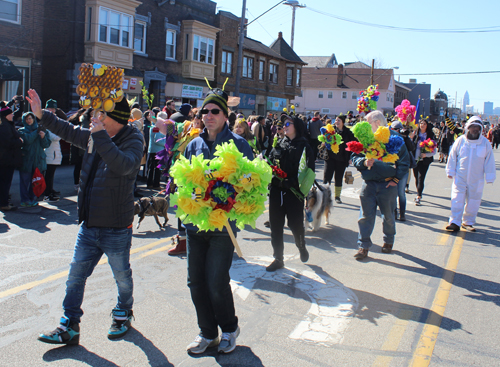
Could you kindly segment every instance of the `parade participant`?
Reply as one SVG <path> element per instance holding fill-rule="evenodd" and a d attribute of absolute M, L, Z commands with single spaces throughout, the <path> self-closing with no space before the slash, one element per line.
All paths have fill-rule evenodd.
<path fill-rule="evenodd" d="M 23 113 L 22 122 L 24 127 L 18 130 L 20 136 L 23 140 L 22 152 L 23 162 L 22 166 L 19 168 L 20 182 L 21 207 L 32 207 L 38 205 L 37 198 L 33 191 L 33 187 L 32 182 L 35 169 L 38 168 L 42 174 L 47 170 L 46 157 L 44 149 L 50 146 L 49 134 L 40 126 L 36 120 L 35 115 L 31 112 Z"/>
<path fill-rule="evenodd" d="M 73 144 L 72 143 L 70 152 L 71 156 L 70 162 L 74 165 L 73 175 L 74 181 L 74 191 L 78 192 L 80 185 L 79 186 L 80 174 L 85 150 L 78 147 Z M 80 126 L 83 128 L 88 129 L 90 126 L 90 120 L 94 109 L 90 108 L 86 110 L 82 108 L 73 115 L 67 120 L 75 126 Z"/>
<path fill-rule="evenodd" d="M 287 175 L 283 178 L 273 177 L 269 197 L 269 214 L 273 252 L 274 261 L 265 270 L 272 272 L 284 267 L 284 243 L 283 236 L 286 217 L 288 225 L 293 234 L 296 245 L 300 253 L 301 262 L 308 262 L 309 254 L 306 248 L 304 220 L 304 198 L 296 194 L 300 192 L 298 176 L 299 172 L 299 165 L 305 153 L 306 166 L 314 171 L 315 167 L 315 156 L 305 137 L 306 131 L 306 126 L 300 118 L 283 115 L 285 137 L 277 140 L 272 149 L 269 158 L 273 164 Z"/>
<path fill-rule="evenodd" d="M 200 333 L 187 348 L 188 353 L 198 354 L 202 353 L 209 347 L 218 346 L 219 353 L 230 353 L 236 348 L 236 340 L 240 331 L 235 313 L 234 302 L 230 284 L 230 277 L 229 272 L 232 262 L 234 246 L 230 237 L 225 228 L 221 231 L 212 231 L 198 232 L 198 228 L 192 224 L 186 224 L 187 238 L 188 285 L 196 311 Z M 202 105 L 201 113 L 205 128 L 198 138 L 191 141 L 184 152 L 187 159 L 201 154 L 207 159 L 213 159 L 217 146 L 225 142 L 233 141 L 244 156 L 252 161 L 253 153 L 245 139 L 231 132 L 228 127 L 226 122 L 228 118 L 228 95 L 220 89 L 212 89 L 207 95 Z M 219 342 L 218 327 L 223 331 Z"/>
<path fill-rule="evenodd" d="M 190 104 L 186 103 L 182 104 L 179 110 L 179 112 L 176 112 L 168 118 L 177 123 L 186 122 L 184 121 L 189 121 L 192 116 L 191 109 L 192 111 L 192 107 Z"/>
<path fill-rule="evenodd" d="M 406 146 L 403 144 L 398 153 L 398 160 L 393 164 L 372 159 L 368 159 L 363 155 L 353 153 L 351 157 L 353 166 L 357 168 L 360 172 L 364 181 L 360 193 L 360 216 L 358 222 L 359 231 L 358 238 L 358 252 L 353 256 L 358 260 L 366 258 L 372 243 L 370 237 L 373 231 L 378 206 L 381 212 L 383 221 L 383 238 L 384 244 L 382 248 L 382 253 L 390 253 L 393 247 L 396 230 L 395 225 L 394 211 L 396 208 L 396 200 L 398 192 L 397 187 L 398 182 L 403 179 L 408 172 L 409 168 L 409 157 Z M 387 122 L 382 112 L 378 111 L 372 111 L 365 117 L 371 126 L 374 133 L 379 126 L 386 126 Z M 398 134 L 391 130 L 391 135 Z"/>
<path fill-rule="evenodd" d="M 267 148 L 266 144 L 266 142 L 268 138 L 266 135 L 265 128 L 266 122 L 264 116 L 257 116 L 256 121 L 251 128 L 253 136 L 257 139 L 257 147 L 259 148 L 259 152 L 261 152 Z M 267 142 L 268 145 L 270 143 L 268 142 Z"/>
<path fill-rule="evenodd" d="M 409 137 L 408 130 L 404 130 L 403 124 L 398 120 L 391 123 L 391 130 L 394 130 L 396 132 L 403 138 L 409 154 L 410 164 L 410 169 L 415 168 L 416 164 L 412 153 L 415 149 L 414 145 L 412 141 Z M 409 171 L 405 175 L 398 183 L 398 193 L 399 215 L 399 221 L 406 221 L 406 215 L 405 217 L 406 207 L 406 192 L 405 188 Z M 395 219 L 398 219 L 397 210 L 396 208 L 395 213 Z"/>
<path fill-rule="evenodd" d="M 423 192 L 425 179 L 429 166 L 433 161 L 433 157 L 436 152 L 436 148 L 431 152 L 422 152 L 421 144 L 428 139 L 431 139 L 435 143 L 435 137 L 431 126 L 426 119 L 420 121 L 417 130 L 412 133 L 413 142 L 416 148 L 415 151 L 415 157 L 417 161 L 417 166 L 413 170 L 417 192 L 417 196 L 415 199 L 415 205 L 420 206 Z"/>
<path fill-rule="evenodd" d="M 9 203 L 9 193 L 15 168 L 20 167 L 22 163 L 21 149 L 23 141 L 16 129 L 15 130 L 14 121 L 21 116 L 23 111 L 22 107 L 23 103 L 19 103 L 19 108 L 14 112 L 12 109 L 18 97 L 14 97 L 10 102 L 0 101 L 0 210 L 4 212 L 17 209 L 17 207 Z M 22 96 L 19 101 L 23 101 Z"/>
<path fill-rule="evenodd" d="M 237 119 L 234 126 L 233 131 L 236 134 L 244 138 L 248 143 L 252 149 L 255 155 L 259 154 L 261 150 L 259 149 L 260 147 L 256 137 L 254 136 L 250 130 L 250 128 L 244 119 Z M 260 124 L 257 121 L 256 124 Z"/>
<path fill-rule="evenodd" d="M 310 120 L 307 126 L 307 128 L 309 135 L 310 143 L 309 143 L 313 151 L 314 159 L 316 159 L 318 152 L 318 147 L 320 143 L 317 137 L 321 134 L 320 129 L 324 124 L 322 120 L 320 119 L 320 115 L 319 111 L 315 111 L 314 113 L 314 117 Z"/>
<path fill-rule="evenodd" d="M 42 109 L 40 99 L 36 91 L 30 89 L 28 93 L 32 111 L 40 120 L 41 124 L 65 140 L 85 150 L 80 180 L 81 184 L 78 194 L 78 215 L 81 226 L 77 238 L 66 285 L 66 294 L 62 304 L 64 313 L 57 328 L 51 332 L 40 334 L 37 340 L 53 344 L 78 344 L 80 333 L 79 323 L 83 313 L 81 308 L 86 280 L 90 275 L 102 256 L 106 254 L 118 288 L 118 301 L 112 312 L 112 325 L 108 332 L 108 339 L 114 339 L 125 335 L 131 326 L 133 299 L 133 288 L 132 271 L 130 267 L 130 253 L 134 212 L 133 188 L 135 179 L 138 172 L 143 150 L 143 137 L 139 131 L 127 124 L 130 116 L 130 110 L 126 97 L 117 103 L 111 112 L 100 112 L 91 121 L 90 130 L 75 126 Z"/>
<path fill-rule="evenodd" d="M 492 133 L 493 136 L 492 147 L 497 150 L 500 143 L 500 124 L 497 124 L 494 129 Z"/>
<path fill-rule="evenodd" d="M 167 118 L 170 118 L 171 115 L 177 112 L 175 108 L 175 102 L 172 100 L 168 100 L 166 103 L 165 107 L 163 109 L 163 113 L 164 111 L 167 115 Z"/>
<path fill-rule="evenodd" d="M 480 206 L 484 185 L 484 180 L 488 183 L 493 183 L 496 178 L 496 170 L 494 157 L 491 146 L 486 138 L 482 134 L 483 125 L 481 119 L 477 116 L 472 116 L 468 121 L 465 127 L 466 133 L 458 138 L 452 146 L 446 168 L 446 173 L 449 179 L 453 179 L 451 198 L 451 215 L 446 230 L 454 232 L 460 230 L 460 225 L 468 231 L 475 232 L 476 217 Z"/>
<path fill-rule="evenodd" d="M 334 197 L 337 204 L 341 204 L 342 202 L 340 197 L 342 188 L 342 182 L 345 170 L 349 166 L 350 156 L 350 152 L 346 151 L 347 143 L 356 140 L 350 129 L 345 126 L 346 116 L 344 115 L 338 115 L 335 120 L 335 132 L 341 136 L 343 142 L 339 145 L 339 149 L 338 153 L 334 153 L 331 149 L 327 150 L 328 154 L 328 158 L 325 163 L 323 183 L 330 185 L 334 175 L 335 177 L 334 183 L 335 185 Z"/>
<path fill-rule="evenodd" d="M 165 136 L 159 129 L 156 125 L 156 120 L 152 119 L 151 121 L 152 125 L 149 136 L 148 153 L 147 183 L 147 188 L 157 190 L 161 189 L 160 184 L 161 177 L 162 173 L 158 167 L 159 161 L 156 157 L 156 154 L 164 148 L 165 142 L 164 140 Z M 149 115 L 145 118 L 149 121 L 148 119 Z"/>

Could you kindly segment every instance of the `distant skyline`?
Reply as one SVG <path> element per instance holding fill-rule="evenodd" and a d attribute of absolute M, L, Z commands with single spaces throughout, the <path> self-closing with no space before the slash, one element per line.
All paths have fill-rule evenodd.
<path fill-rule="evenodd" d="M 295 28 L 294 51 L 300 56 L 329 56 L 334 52 L 339 63 L 358 61 L 369 63 L 373 57 L 384 68 L 399 67 L 395 72 L 395 78 L 407 83 L 410 78 L 431 85 L 431 95 L 440 89 L 448 95 L 450 101 L 463 108 L 463 97 L 466 90 L 470 95 L 470 103 L 482 112 L 484 102 L 491 101 L 500 106 L 500 94 L 497 87 L 500 83 L 500 73 L 482 73 L 488 71 L 500 71 L 500 49 L 491 46 L 498 43 L 500 32 L 488 32 L 484 29 L 474 33 L 448 33 L 410 32 L 368 26 L 340 20 L 317 12 L 385 26 L 426 29 L 458 29 L 463 30 L 475 28 L 498 27 L 498 15 L 500 11 L 500 1 L 488 1 L 488 11 L 482 6 L 471 7 L 469 0 L 457 0 L 453 2 L 437 2 L 429 0 L 423 0 L 416 4 L 395 0 L 389 0 L 377 3 L 365 0 L 353 2 L 333 2 L 329 0 L 304 0 L 299 2 L 307 7 L 302 9 L 297 7 Z M 269 46 L 278 36 L 281 30 L 286 41 L 290 44 L 292 10 L 290 6 L 281 4 L 248 26 L 248 36 Z M 279 0 L 247 0 L 247 18 L 250 22 L 276 4 Z M 241 17 L 242 0 L 214 0 L 219 10 L 229 11 Z M 461 73 L 466 72 L 482 72 L 474 74 L 435 75 L 418 75 L 437 73 Z"/>

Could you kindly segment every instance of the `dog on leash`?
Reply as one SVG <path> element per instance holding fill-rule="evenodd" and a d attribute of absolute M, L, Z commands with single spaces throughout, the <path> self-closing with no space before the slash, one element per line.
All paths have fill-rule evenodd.
<path fill-rule="evenodd" d="M 313 231 L 318 230 L 321 225 L 321 217 L 324 216 L 325 220 L 325 225 L 329 225 L 329 216 L 333 205 L 331 188 L 320 185 L 315 181 L 313 186 L 307 196 L 305 208 L 306 212 L 305 227 L 307 231 L 308 226 Z"/>
<path fill-rule="evenodd" d="M 164 217 L 165 219 L 163 226 L 164 228 L 168 221 L 168 217 L 167 213 L 169 206 L 167 199 L 160 197 L 156 197 L 153 196 L 149 197 L 143 197 L 138 201 L 134 203 L 134 215 L 138 214 L 139 220 L 136 228 L 138 229 L 141 223 L 145 216 L 154 216 L 157 223 L 161 230 L 162 226 L 160 223 L 158 216 Z"/>

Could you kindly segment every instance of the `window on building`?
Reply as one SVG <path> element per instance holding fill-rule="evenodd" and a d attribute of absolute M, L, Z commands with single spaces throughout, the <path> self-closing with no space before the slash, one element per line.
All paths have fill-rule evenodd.
<path fill-rule="evenodd" d="M 390 101 L 390 94 L 388 93 L 386 93 L 386 101 Z"/>
<path fill-rule="evenodd" d="M 265 61 L 261 60 L 259 62 L 259 80 L 263 81 L 265 77 Z"/>
<path fill-rule="evenodd" d="M 348 92 L 344 91 L 342 93 L 342 99 L 347 99 L 347 93 Z"/>
<path fill-rule="evenodd" d="M 333 91 L 328 91 L 328 98 L 331 99 L 333 98 Z"/>
<path fill-rule="evenodd" d="M 146 52 L 146 23 L 141 21 L 137 21 L 135 22 L 134 31 L 134 47 L 135 51 L 141 53 L 145 54 Z"/>
<path fill-rule="evenodd" d="M 288 86 L 292 86 L 293 84 L 293 68 L 287 68 L 287 72 L 286 85 Z"/>
<path fill-rule="evenodd" d="M 193 60 L 209 64 L 213 64 L 214 40 L 209 38 L 204 37 L 197 35 L 193 35 Z"/>
<path fill-rule="evenodd" d="M 245 57 L 247 56 L 243 57 L 242 77 L 253 79 L 253 65 L 254 59 L 249 57 Z"/>
<path fill-rule="evenodd" d="M 351 98 L 355 100 L 357 99 L 358 95 L 358 93 L 356 92 L 352 92 L 352 94 Z"/>
<path fill-rule="evenodd" d="M 278 65 L 274 64 L 269 64 L 269 81 L 273 83 L 278 83 Z"/>
<path fill-rule="evenodd" d="M 21 0 L 0 0 L 0 19 L 6 21 L 14 23 L 21 23 Z"/>
<path fill-rule="evenodd" d="M 301 77 L 301 69 L 297 69 L 296 72 L 296 86 L 299 87 L 300 87 Z"/>
<path fill-rule="evenodd" d="M 393 95 L 391 95 L 390 100 L 392 103 L 393 101 Z"/>
<path fill-rule="evenodd" d="M 92 15 L 92 7 L 89 7 L 88 9 L 87 26 L 87 33 L 86 37 L 88 41 L 89 40 L 91 39 L 92 31 L 92 20 L 93 22 Z"/>
<path fill-rule="evenodd" d="M 99 14 L 99 41 L 101 42 L 118 45 L 125 47 L 130 47 L 130 37 L 131 21 L 132 17 L 126 14 L 117 12 L 101 7 Z"/>
<path fill-rule="evenodd" d="M 233 53 L 231 52 L 223 51 L 222 54 L 221 73 L 231 74 L 232 70 L 232 65 Z"/>
<path fill-rule="evenodd" d="M 166 51 L 165 58 L 168 59 L 175 59 L 176 47 L 176 31 L 172 30 L 167 30 L 166 33 Z"/>
<path fill-rule="evenodd" d="M 318 94 L 318 98 L 323 98 L 323 91 L 319 91 Z"/>

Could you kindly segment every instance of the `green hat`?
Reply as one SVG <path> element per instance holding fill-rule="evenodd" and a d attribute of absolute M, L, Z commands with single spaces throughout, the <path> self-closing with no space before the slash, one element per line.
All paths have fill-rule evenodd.
<path fill-rule="evenodd" d="M 49 99 L 46 103 L 46 104 L 45 108 L 47 109 L 48 108 L 52 108 L 56 109 L 57 107 L 57 101 L 52 99 Z"/>
<path fill-rule="evenodd" d="M 211 103 L 215 104 L 220 107 L 223 112 L 227 117 L 228 115 L 228 96 L 226 92 L 219 88 L 215 88 L 210 90 L 207 95 L 203 102 L 202 106 L 202 110 L 207 104 Z"/>

